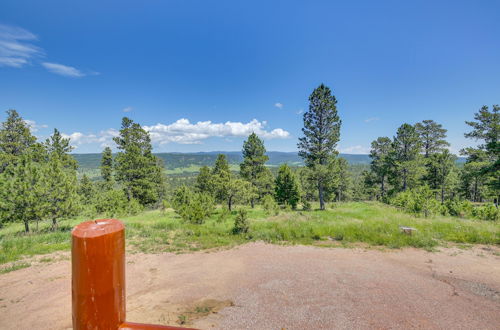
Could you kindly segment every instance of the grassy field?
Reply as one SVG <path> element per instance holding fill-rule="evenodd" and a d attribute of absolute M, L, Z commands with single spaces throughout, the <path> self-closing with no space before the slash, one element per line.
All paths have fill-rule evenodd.
<path fill-rule="evenodd" d="M 377 202 L 352 202 L 333 205 L 326 211 L 282 211 L 278 216 L 269 216 L 260 208 L 249 210 L 250 232 L 243 235 L 232 235 L 232 229 L 236 212 L 228 214 L 220 209 L 202 225 L 185 224 L 173 211 L 151 211 L 135 216 L 120 218 L 126 223 L 127 248 L 129 252 L 157 253 L 162 252 L 185 252 L 222 247 L 228 247 L 251 241 L 262 241 L 279 244 L 311 244 L 321 246 L 355 246 L 359 243 L 371 246 L 384 246 L 390 248 L 412 247 L 430 249 L 451 243 L 480 244 L 500 244 L 500 223 L 494 222 L 454 218 L 453 217 L 417 218 L 399 211 L 392 207 Z M 40 232 L 25 235 L 21 224 L 10 224 L 0 230 L 0 264 L 8 263 L 9 268 L 3 267 L 3 272 L 29 266 L 27 260 L 17 261 L 25 257 L 70 249 L 70 230 L 84 218 L 60 221 L 59 231 L 51 232 L 48 223 L 40 223 Z M 418 231 L 411 236 L 400 233 L 399 225 L 415 227 Z"/>

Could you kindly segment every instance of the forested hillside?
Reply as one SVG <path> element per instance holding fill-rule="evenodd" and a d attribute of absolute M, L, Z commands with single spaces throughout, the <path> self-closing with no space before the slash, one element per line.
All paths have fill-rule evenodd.
<path fill-rule="evenodd" d="M 155 153 L 155 155 L 163 161 L 166 169 L 171 170 L 193 166 L 211 166 L 215 161 L 218 154 L 224 154 L 231 165 L 237 165 L 241 163 L 243 159 L 241 152 L 237 151 L 228 152 L 222 151 L 214 151 L 210 152 L 182 153 Z M 269 160 L 265 165 L 272 166 L 277 166 L 286 163 L 290 165 L 296 165 L 301 166 L 305 164 L 296 152 L 290 152 L 268 151 L 267 153 Z M 98 169 L 100 165 L 101 157 L 101 153 L 91 153 L 83 154 L 73 153 L 72 156 L 77 160 L 79 167 L 82 171 Z M 350 165 L 358 165 L 360 164 L 369 165 L 371 160 L 368 154 L 348 154 L 340 153 L 339 156 L 347 160 Z M 461 163 L 465 162 L 465 157 L 458 157 L 457 162 Z"/>

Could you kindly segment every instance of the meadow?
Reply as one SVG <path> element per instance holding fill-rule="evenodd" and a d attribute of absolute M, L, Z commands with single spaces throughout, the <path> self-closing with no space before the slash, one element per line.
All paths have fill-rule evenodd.
<path fill-rule="evenodd" d="M 275 244 L 300 244 L 327 247 L 380 247 L 393 249 L 407 247 L 412 247 L 432 250 L 440 246 L 458 245 L 464 248 L 473 244 L 500 245 L 500 226 L 497 222 L 438 216 L 430 218 L 419 218 L 402 212 L 393 207 L 377 202 L 348 202 L 329 205 L 327 211 L 301 211 L 283 210 L 277 215 L 269 215 L 259 207 L 247 210 L 251 230 L 245 234 L 233 234 L 234 219 L 237 211 L 229 212 L 221 207 L 201 225 L 183 222 L 173 210 L 159 211 L 160 210 L 147 211 L 135 216 L 119 217 L 126 224 L 127 252 L 159 253 L 164 252 L 182 253 L 219 248 L 226 248 L 253 241 L 262 241 Z M 0 230 L 0 256 L 1 272 L 6 272 L 30 266 L 30 256 L 46 254 L 58 251 L 70 251 L 71 228 L 85 219 L 81 218 L 61 220 L 58 231 L 51 231 L 49 223 L 40 223 L 38 232 L 24 234 L 22 225 L 18 223 L 8 224 Z M 407 235 L 400 232 L 399 226 L 409 226 L 418 229 L 413 235 Z M 52 259 L 48 256 L 38 260 L 46 263 Z"/>

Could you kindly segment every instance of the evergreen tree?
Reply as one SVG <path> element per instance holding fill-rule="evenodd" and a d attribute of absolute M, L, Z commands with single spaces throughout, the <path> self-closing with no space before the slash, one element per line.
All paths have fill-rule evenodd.
<path fill-rule="evenodd" d="M 298 181 L 291 169 L 286 163 L 280 166 L 276 180 L 276 201 L 281 205 L 290 205 L 295 210 L 300 198 L 300 190 Z"/>
<path fill-rule="evenodd" d="M 44 145 L 47 151 L 48 155 L 56 156 L 62 163 L 64 167 L 76 170 L 77 166 L 77 163 L 73 156 L 69 154 L 74 148 L 70 144 L 70 138 L 64 138 L 60 132 L 55 128 L 53 134 L 46 140 Z"/>
<path fill-rule="evenodd" d="M 91 180 L 90 180 L 86 174 L 83 174 L 83 175 L 78 186 L 78 193 L 80 196 L 80 200 L 86 205 L 88 205 L 92 203 L 96 193 L 96 190 L 94 185 Z"/>
<path fill-rule="evenodd" d="M 340 136 L 340 131 L 341 121 L 337 113 L 336 105 L 337 101 L 329 88 L 322 84 L 313 91 L 309 98 L 309 110 L 305 112 L 303 117 L 304 125 L 302 131 L 304 136 L 300 138 L 298 144 L 299 154 L 305 161 L 306 165 L 311 169 L 315 178 L 321 210 L 325 210 L 325 185 L 327 181 L 328 173 L 326 168 L 333 158 L 337 156 L 336 146 Z"/>
<path fill-rule="evenodd" d="M 250 182 L 259 197 L 261 197 L 264 192 L 258 189 L 263 185 L 259 181 L 268 178 L 263 174 L 267 169 L 265 166 L 265 162 L 269 159 L 267 155 L 265 155 L 266 151 L 263 141 L 253 132 L 244 143 L 242 152 L 243 156 L 243 161 L 240 165 L 240 174 L 242 178 Z M 255 203 L 255 198 L 250 199 L 252 209 Z"/>
<path fill-rule="evenodd" d="M 214 167 L 212 171 L 213 187 L 215 198 L 218 203 L 226 203 L 230 211 L 234 203 L 238 201 L 245 201 L 253 197 L 251 194 L 252 190 L 249 182 L 234 177 L 234 176 L 230 171 L 228 163 L 225 154 L 219 154 L 216 160 Z"/>
<path fill-rule="evenodd" d="M 382 199 L 385 197 L 387 188 L 386 183 L 391 172 L 391 162 L 390 155 L 391 157 L 392 144 L 390 138 L 386 137 L 380 137 L 371 143 L 371 147 L 370 156 L 372 160 L 371 163 L 371 170 L 373 174 L 371 183 L 376 184 L 380 186 L 380 196 Z"/>
<path fill-rule="evenodd" d="M 197 191 L 208 194 L 213 195 L 213 182 L 212 175 L 208 166 L 204 166 L 202 167 L 201 167 L 198 175 L 196 179 L 195 187 Z"/>
<path fill-rule="evenodd" d="M 450 144 L 445 140 L 447 131 L 446 129 L 442 128 L 442 125 L 437 123 L 432 120 L 423 120 L 422 122 L 415 125 L 415 128 L 420 137 L 423 148 L 425 158 L 429 157 L 434 153 L 442 151 Z"/>
<path fill-rule="evenodd" d="M 393 186 L 399 191 L 405 191 L 408 187 L 412 188 L 417 185 L 419 179 L 422 171 L 419 155 L 421 150 L 421 142 L 418 134 L 413 126 L 405 123 L 398 128 L 397 134 L 393 139 L 391 155 L 392 168 L 391 179 Z"/>
<path fill-rule="evenodd" d="M 455 165 L 456 157 L 452 154 L 446 149 L 439 153 L 435 153 L 431 155 L 427 164 L 428 169 L 426 177 L 426 181 L 430 183 L 430 188 L 435 190 L 439 190 L 441 198 L 441 203 L 444 203 L 445 198 L 445 194 L 449 177 L 452 172 Z"/>
<path fill-rule="evenodd" d="M 8 221 L 19 221 L 24 223 L 25 228 L 25 232 L 29 232 L 30 228 L 29 224 L 33 221 L 37 222 L 45 216 L 47 207 L 46 192 L 47 183 L 45 174 L 41 164 L 33 161 L 30 154 L 25 154 L 17 158 L 15 164 L 10 164 L 0 175 L 0 216 Z"/>
<path fill-rule="evenodd" d="M 57 227 L 57 220 L 61 218 L 68 218 L 77 214 L 79 206 L 79 201 L 77 193 L 77 183 L 76 170 L 73 168 L 66 168 L 65 163 L 57 153 L 50 154 L 49 163 L 44 167 L 47 184 L 45 191 L 45 199 L 47 202 L 45 210 L 45 215 L 52 220 L 52 228 L 54 231 Z"/>
<path fill-rule="evenodd" d="M 19 115 L 16 110 L 7 110 L 7 119 L 2 124 L 0 130 L 0 173 L 4 171 L 9 164 L 15 164 L 18 157 L 26 153 L 36 142 L 36 138 L 31 133 L 29 127 L 23 119 Z"/>
<path fill-rule="evenodd" d="M 113 161 L 112 152 L 110 147 L 106 147 L 103 151 L 102 153 L 100 169 L 101 171 L 101 175 L 105 182 L 109 187 L 112 187 L 113 181 Z"/>
<path fill-rule="evenodd" d="M 351 197 L 352 187 L 352 183 L 351 176 L 348 169 L 348 162 L 343 158 L 338 158 L 336 164 L 337 162 L 337 167 L 336 174 L 337 178 L 336 182 L 337 182 L 336 186 L 334 190 L 336 196 L 336 200 L 340 202 L 347 200 Z"/>
<path fill-rule="evenodd" d="M 468 148 L 462 151 L 468 155 L 467 160 L 461 171 L 461 192 L 464 197 L 474 202 L 482 202 L 484 198 L 489 195 L 488 186 L 489 181 L 491 178 L 485 174 L 484 169 L 489 167 L 491 163 L 489 162 L 485 151 L 472 148 Z"/>
<path fill-rule="evenodd" d="M 118 137 L 113 138 L 120 152 L 116 155 L 115 162 L 115 166 L 117 181 L 121 183 L 126 193 L 128 200 L 137 199 L 142 206 L 150 205 L 160 200 L 163 196 L 165 187 L 165 183 L 163 173 L 163 168 L 159 159 L 152 154 L 152 149 L 151 140 L 148 132 L 143 129 L 138 123 L 134 123 L 131 119 L 124 117 L 122 120 L 122 125 Z"/>
<path fill-rule="evenodd" d="M 486 163 L 481 170 L 482 174 L 487 177 L 488 183 L 496 197 L 497 203 L 500 201 L 500 105 L 493 105 L 491 111 L 487 106 L 483 106 L 474 116 L 474 121 L 466 121 L 466 124 L 473 128 L 471 132 L 465 133 L 465 137 L 473 139 L 477 141 L 482 141 L 482 144 L 477 147 L 477 151 L 482 151 L 482 160 Z M 471 147 L 462 151 L 462 153 L 468 155 L 468 162 L 476 160 L 478 152 Z"/>

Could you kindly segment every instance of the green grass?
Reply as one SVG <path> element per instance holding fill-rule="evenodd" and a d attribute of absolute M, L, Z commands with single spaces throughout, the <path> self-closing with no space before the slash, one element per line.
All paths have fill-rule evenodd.
<path fill-rule="evenodd" d="M 277 216 L 268 217 L 261 208 L 249 209 L 250 233 L 243 235 L 233 235 L 231 231 L 237 211 L 224 218 L 220 216 L 221 212 L 217 211 L 202 225 L 185 224 L 173 211 L 148 211 L 139 215 L 121 218 L 126 225 L 127 251 L 132 252 L 158 253 L 163 252 L 187 252 L 222 247 L 230 247 L 250 241 L 262 241 L 278 244 L 310 244 L 324 246 L 350 246 L 360 243 L 376 246 L 385 246 L 390 248 L 413 247 L 431 249 L 449 242 L 460 244 L 500 244 L 500 224 L 497 222 L 463 219 L 451 217 L 418 218 L 401 212 L 392 207 L 377 202 L 352 202 L 335 205 L 325 211 L 283 211 Z M 45 254 L 70 248 L 70 229 L 84 219 L 61 220 L 58 232 L 51 232 L 49 223 L 40 223 L 40 233 L 24 234 L 22 224 L 10 224 L 0 230 L 0 265 L 34 255 Z M 415 227 L 418 231 L 410 237 L 399 232 L 399 225 Z"/>

